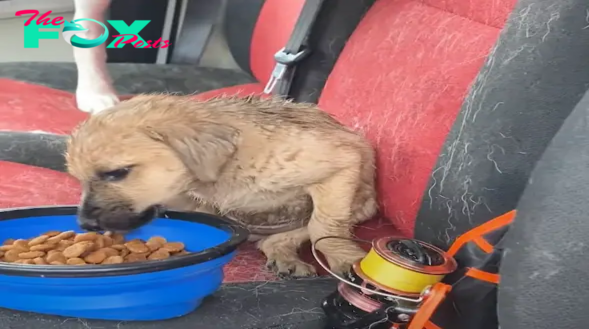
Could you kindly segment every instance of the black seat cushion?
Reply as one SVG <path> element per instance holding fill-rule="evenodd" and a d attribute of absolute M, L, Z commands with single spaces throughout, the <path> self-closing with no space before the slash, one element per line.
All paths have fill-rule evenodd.
<path fill-rule="evenodd" d="M 241 84 L 250 83 L 256 81 L 249 75 L 238 70 L 197 67 L 188 65 L 167 65 L 124 63 L 107 64 L 117 92 L 122 95 L 129 94 L 160 92 L 167 92 L 185 94 L 192 94 Z M 77 81 L 77 71 L 74 63 L 21 62 L 17 63 L 0 63 L 0 78 L 6 78 L 38 84 L 53 88 L 71 92 L 75 92 Z"/>

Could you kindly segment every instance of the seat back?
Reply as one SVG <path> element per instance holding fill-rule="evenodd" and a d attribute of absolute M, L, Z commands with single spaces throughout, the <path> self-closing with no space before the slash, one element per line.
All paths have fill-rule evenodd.
<path fill-rule="evenodd" d="M 383 215 L 403 234 L 447 248 L 463 233 L 515 208 L 525 187 L 529 185 L 513 227 L 504 237 L 501 229 L 467 237 L 475 240 L 455 255 L 461 270 L 444 280 L 453 284 L 453 292 L 432 319 L 438 328 L 490 328 L 548 328 L 555 317 L 573 310 L 561 323 L 567 328 L 581 328 L 586 321 L 579 300 L 567 296 L 587 285 L 585 281 L 572 279 L 587 270 L 579 257 L 558 257 L 566 244 L 580 256 L 578 244 L 571 248 L 571 241 L 582 241 L 589 231 L 579 223 L 583 222 L 583 179 L 580 167 L 586 167 L 587 152 L 583 153 L 584 131 L 587 102 L 581 104 L 582 113 L 562 132 L 535 171 L 538 175 L 528 183 L 531 172 L 550 141 L 589 85 L 589 36 L 584 5 L 578 0 L 562 6 L 543 0 L 504 0 L 477 3 L 481 10 L 468 7 L 469 1 L 378 0 L 348 42 L 326 85 L 319 103 L 321 107 L 369 138 L 378 150 L 378 179 Z M 487 276 L 460 278 L 471 267 L 491 275 Z M 369 233 L 383 234 L 383 230 L 368 226 L 358 235 L 370 239 Z M 496 296 L 498 282 L 500 291 L 498 320 Z M 550 296 L 565 296 L 555 301 Z"/>
<path fill-rule="evenodd" d="M 235 60 L 243 71 L 250 72 L 260 83 L 265 83 L 269 78 L 275 63 L 274 54 L 286 44 L 292 32 L 305 1 L 301 0 L 282 1 L 278 0 L 227 0 L 224 21 L 224 29 L 229 48 Z"/>
<path fill-rule="evenodd" d="M 471 0 L 433 1 L 401 0 L 377 0 L 347 43 L 326 84 L 319 102 L 321 107 L 349 126 L 365 134 L 377 149 L 378 182 L 382 215 L 391 223 L 404 235 L 412 237 L 416 216 L 429 179 L 445 139 L 460 110 L 468 90 L 496 41 L 515 0 L 499 0 L 478 5 L 484 9 L 470 7 Z"/>
<path fill-rule="evenodd" d="M 433 243 L 442 248 L 447 248 L 462 234 L 516 208 L 518 202 L 530 178 L 530 174 L 552 138 L 589 86 L 589 67 L 586 62 L 589 57 L 589 34 L 587 30 L 586 13 L 577 9 L 586 5 L 580 0 L 573 1 L 555 12 L 553 3 L 542 0 L 518 0 L 490 56 L 479 73 L 466 98 L 446 140 L 430 178 L 416 221 L 415 237 Z"/>
<path fill-rule="evenodd" d="M 229 0 L 225 13 L 225 31 L 230 49 L 236 61 L 242 69 L 253 75 L 259 83 L 265 84 L 269 78 L 275 65 L 274 54 L 285 46 L 292 32 L 304 4 L 306 0 Z M 318 14 L 310 36 L 306 41 L 306 45 L 311 49 L 311 53 L 297 67 L 297 73 L 293 82 L 290 94 L 296 101 L 317 102 L 323 87 L 343 47 L 360 20 L 376 0 L 356 0 L 352 2 L 337 0 L 326 0 Z"/>
<path fill-rule="evenodd" d="M 292 32 L 302 8 L 304 0 L 283 1 L 277 0 L 266 0 L 258 17 L 252 36 L 250 52 L 250 65 L 252 73 L 257 80 L 264 83 L 269 79 L 275 64 L 274 58 L 274 54 L 286 44 Z"/>

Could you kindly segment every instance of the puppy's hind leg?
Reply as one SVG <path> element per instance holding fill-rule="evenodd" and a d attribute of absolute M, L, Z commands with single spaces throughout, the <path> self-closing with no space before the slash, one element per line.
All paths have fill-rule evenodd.
<path fill-rule="evenodd" d="M 313 266 L 303 261 L 299 258 L 298 251 L 301 245 L 309 240 L 309 233 L 307 227 L 303 227 L 298 229 L 282 233 L 275 234 L 261 240 L 257 244 L 259 249 L 265 254 L 268 259 L 267 266 L 274 271 L 281 277 L 306 277 L 315 275 L 316 271 Z"/>
<path fill-rule="evenodd" d="M 83 111 L 88 112 L 95 113 L 111 107 L 119 102 L 119 100 L 113 87 L 106 65 L 106 46 L 104 43 L 98 46 L 90 48 L 83 48 L 73 47 L 74 57 L 77 69 L 78 79 L 76 93 L 76 97 L 78 108 Z M 75 8 L 74 19 L 88 18 L 103 22 L 104 20 L 104 15 L 110 4 L 110 0 L 74 0 Z M 89 31 L 81 32 L 79 36 L 88 39 L 95 39 L 103 32 L 101 27 L 96 24 L 85 21 L 77 22 Z"/>

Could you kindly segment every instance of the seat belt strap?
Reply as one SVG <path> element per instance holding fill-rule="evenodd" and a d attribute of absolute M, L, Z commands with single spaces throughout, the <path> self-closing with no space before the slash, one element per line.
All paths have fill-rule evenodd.
<path fill-rule="evenodd" d="M 270 78 L 264 89 L 264 93 L 269 94 L 273 94 L 282 97 L 288 96 L 293 79 L 296 65 L 308 55 L 310 51 L 305 44 L 315 22 L 317 16 L 322 7 L 324 0 L 306 0 L 296 23 L 293 31 L 285 47 L 279 50 L 274 56 L 276 63 Z"/>

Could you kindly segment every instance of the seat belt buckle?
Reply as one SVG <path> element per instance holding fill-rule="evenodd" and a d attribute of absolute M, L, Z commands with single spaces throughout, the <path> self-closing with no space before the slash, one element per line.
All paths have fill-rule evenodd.
<path fill-rule="evenodd" d="M 285 51 L 285 48 L 281 48 L 274 56 L 276 63 L 269 80 L 264 89 L 264 94 L 270 94 L 274 89 L 277 83 L 284 78 L 288 68 L 294 64 L 298 62 L 308 55 L 308 50 L 304 49 L 296 53 L 289 53 Z"/>

